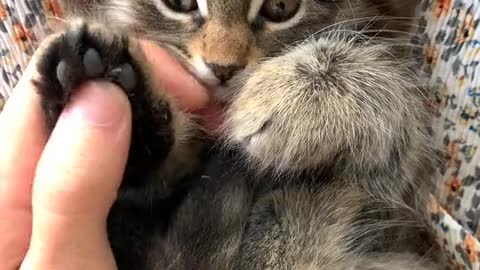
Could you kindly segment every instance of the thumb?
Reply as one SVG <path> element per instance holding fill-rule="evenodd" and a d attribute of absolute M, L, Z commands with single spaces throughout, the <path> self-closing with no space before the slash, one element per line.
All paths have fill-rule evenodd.
<path fill-rule="evenodd" d="M 128 100 L 121 90 L 109 83 L 91 82 L 82 86 L 62 114 L 43 152 L 37 167 L 32 196 L 33 214 L 32 236 L 29 250 L 21 269 L 98 269 L 107 270 L 116 268 L 106 232 L 106 217 L 116 197 L 116 193 L 121 181 L 128 154 L 131 130 L 131 112 Z"/>

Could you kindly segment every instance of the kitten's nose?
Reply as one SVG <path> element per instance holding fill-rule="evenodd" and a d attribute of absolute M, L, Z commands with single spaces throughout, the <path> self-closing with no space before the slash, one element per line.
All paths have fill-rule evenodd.
<path fill-rule="evenodd" d="M 233 77 L 235 73 L 245 68 L 245 66 L 235 65 L 231 65 L 225 66 L 211 63 L 207 63 L 207 65 L 212 71 L 219 80 L 223 83 L 227 81 Z"/>

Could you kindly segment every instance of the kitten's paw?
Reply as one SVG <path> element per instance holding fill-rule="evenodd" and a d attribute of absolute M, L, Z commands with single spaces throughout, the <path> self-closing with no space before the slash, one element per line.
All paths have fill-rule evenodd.
<path fill-rule="evenodd" d="M 375 45 L 361 46 L 349 41 L 335 40 L 319 40 L 301 45 L 283 55 L 269 59 L 252 68 L 244 78 L 240 88 L 226 114 L 225 124 L 227 140 L 242 149 L 253 162 L 263 168 L 273 168 L 282 171 L 313 169 L 325 166 L 344 166 L 363 169 L 369 166 L 373 168 L 383 166 L 394 158 L 393 153 L 403 153 L 416 144 L 421 145 L 424 139 L 422 118 L 424 113 L 421 108 L 421 93 L 417 93 L 418 81 L 406 64 L 399 65 L 387 46 Z"/>
<path fill-rule="evenodd" d="M 167 98 L 160 93 L 155 85 L 150 79 L 147 62 L 137 44 L 125 35 L 119 34 L 100 25 L 80 21 L 73 24 L 65 32 L 54 39 L 45 48 L 39 59 L 37 69 L 40 74 L 40 78 L 34 82 L 41 99 L 41 105 L 45 114 L 47 127 L 52 130 L 56 123 L 60 114 L 80 84 L 88 80 L 101 79 L 110 81 L 121 87 L 128 96 L 132 110 L 132 140 L 130 150 L 129 161 L 126 174 L 135 174 L 152 167 L 153 163 L 165 159 L 173 144 L 173 115 Z"/>
<path fill-rule="evenodd" d="M 48 127 L 53 128 L 62 110 L 69 101 L 75 88 L 81 83 L 87 80 L 98 79 L 105 79 L 113 82 L 123 89 L 132 97 L 133 92 L 142 94 L 146 87 L 143 70 L 137 63 L 130 53 L 130 41 L 126 36 L 115 34 L 97 25 L 89 25 L 84 22 L 77 22 L 69 27 L 67 31 L 51 42 L 40 57 L 37 68 L 41 76 L 35 83 L 41 97 L 42 107 L 45 112 Z"/>

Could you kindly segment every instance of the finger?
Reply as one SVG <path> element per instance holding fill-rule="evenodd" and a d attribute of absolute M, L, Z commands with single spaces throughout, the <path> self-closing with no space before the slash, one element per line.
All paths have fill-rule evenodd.
<path fill-rule="evenodd" d="M 39 104 L 39 98 L 31 81 L 36 75 L 36 60 L 39 54 L 38 50 L 32 58 L 21 79 L 15 88 L 12 95 L 6 104 L 0 116 L 0 141 L 2 151 L 0 155 L 0 260 L 0 269 L 17 269 L 24 257 L 28 248 L 31 229 L 31 189 L 36 165 L 46 141 L 46 137 L 43 125 L 42 111 Z M 44 42 L 44 46 L 53 39 L 49 38 Z"/>
<path fill-rule="evenodd" d="M 222 130 L 222 124 L 224 121 L 224 109 L 221 103 L 212 101 L 207 107 L 203 109 L 196 112 L 198 114 L 202 116 L 199 122 L 208 133 L 208 134 L 214 138 L 218 138 L 221 134 Z"/>
<path fill-rule="evenodd" d="M 187 111 L 194 111 L 202 109 L 207 106 L 210 100 L 207 89 L 203 86 L 190 74 L 186 71 L 184 67 L 165 51 L 152 43 L 147 41 L 140 41 L 149 61 L 153 67 L 154 73 L 154 77 L 158 80 L 158 84 L 162 86 L 162 89 L 174 97 L 180 106 Z"/>
<path fill-rule="evenodd" d="M 219 103 L 215 102 L 209 95 L 208 90 L 202 85 L 180 65 L 177 61 L 164 50 L 148 41 L 141 41 L 145 54 L 151 56 L 148 58 L 153 67 L 158 84 L 163 86 L 162 89 L 174 97 L 182 109 L 203 116 L 202 125 L 210 134 L 215 137 L 219 136 L 220 129 L 218 128 L 222 125 L 223 119 L 223 106 Z"/>
<path fill-rule="evenodd" d="M 75 269 L 113 269 L 115 265 L 108 242 L 106 230 L 106 217 L 116 197 L 117 189 L 121 182 L 128 153 L 131 129 L 131 112 L 127 97 L 115 85 L 105 82 L 91 82 L 82 86 L 62 114 L 43 152 L 37 167 L 33 190 L 33 224 L 30 248 L 23 266 L 23 269 Z"/>

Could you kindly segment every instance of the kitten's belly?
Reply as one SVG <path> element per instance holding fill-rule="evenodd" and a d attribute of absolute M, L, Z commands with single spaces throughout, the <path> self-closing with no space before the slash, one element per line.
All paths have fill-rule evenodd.
<path fill-rule="evenodd" d="M 269 176 L 254 179 L 238 153 L 222 154 L 214 151 L 203 168 L 195 177 L 184 180 L 191 184 L 184 194 L 174 194 L 174 201 L 159 201 L 144 209 L 117 209 L 115 222 L 108 225 L 117 228 L 111 236 L 118 265 L 120 270 L 139 270 L 164 269 L 183 270 L 194 269 L 198 270 L 263 269 L 305 269 L 336 270 L 345 268 L 338 268 L 336 258 L 342 258 L 349 254 L 357 253 L 360 246 L 350 247 L 345 239 L 353 237 L 362 242 L 357 236 L 351 234 L 365 229 L 357 226 L 370 226 L 370 217 L 361 215 L 365 203 L 358 191 L 350 186 L 342 186 L 330 181 L 325 181 L 308 184 L 280 179 Z M 381 239 L 373 232 L 361 238 L 367 242 Z M 360 217 L 366 218 L 365 222 L 358 222 Z M 317 180 L 323 176 L 315 174 Z M 339 253 L 331 257 L 330 252 Z M 325 268 L 314 266 L 325 264 Z M 320 262 L 311 258 L 321 258 Z M 365 247 L 362 251 L 369 252 Z"/>
<path fill-rule="evenodd" d="M 256 188 L 246 176 L 247 170 L 238 159 L 236 155 L 220 154 L 213 150 L 204 167 L 193 177 L 183 180 L 188 185 L 172 195 L 172 199 L 152 200 L 152 204 L 140 206 L 126 202 L 118 202 L 111 212 L 109 219 L 109 235 L 118 265 L 120 270 L 165 269 L 176 261 L 175 257 L 180 255 L 187 256 L 178 262 L 196 265 L 193 269 L 203 269 L 198 261 L 198 251 L 202 252 L 201 261 L 207 261 L 206 258 L 218 253 L 220 244 L 239 236 L 243 229 L 245 218 L 248 215 Z M 171 269 L 190 269 L 192 265 L 177 265 Z"/>

